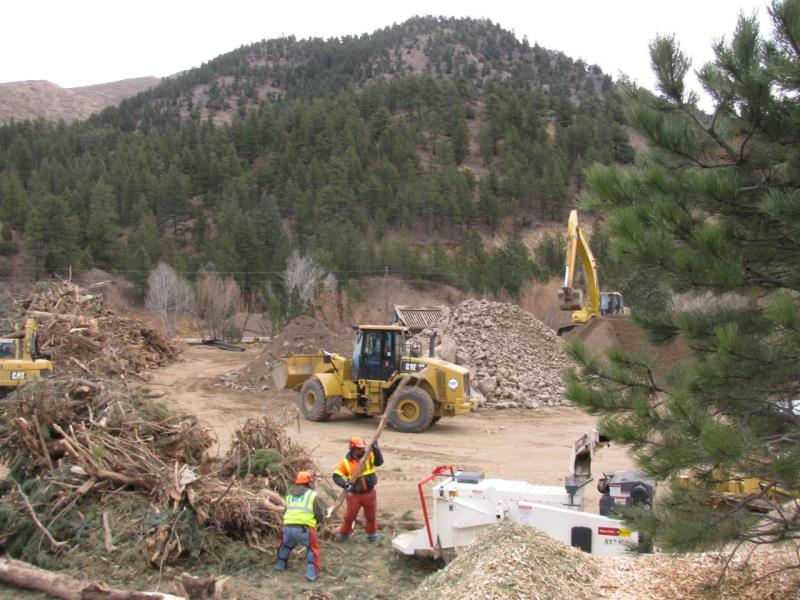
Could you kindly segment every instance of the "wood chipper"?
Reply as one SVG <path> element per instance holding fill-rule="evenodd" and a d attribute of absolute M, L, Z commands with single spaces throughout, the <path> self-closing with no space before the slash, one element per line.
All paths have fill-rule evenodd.
<path fill-rule="evenodd" d="M 403 375 L 409 375 L 409 381 L 400 393 L 395 410 L 389 416 L 389 425 L 398 431 L 412 433 L 422 431 L 442 417 L 469 413 L 477 404 L 470 396 L 469 369 L 432 357 L 421 357 L 418 349 L 406 351 L 405 328 L 396 325 L 384 326 L 361 325 L 357 329 L 357 336 L 352 357 L 326 352 L 310 355 L 294 355 L 280 361 L 271 372 L 276 389 L 294 389 L 300 392 L 299 407 L 305 418 L 312 421 L 325 421 L 344 406 L 356 415 L 382 415 L 387 400 L 398 385 Z"/>
<path fill-rule="evenodd" d="M 446 551 L 454 551 L 472 542 L 482 530 L 508 519 L 516 523 L 535 527 L 550 537 L 597 556 L 623 556 L 640 544 L 639 533 L 626 528 L 622 521 L 611 516 L 615 506 L 633 506 L 652 507 L 655 496 L 656 482 L 641 473 L 633 471 L 618 471 L 605 475 L 597 487 L 603 495 L 600 501 L 600 514 L 584 511 L 584 489 L 592 481 L 591 464 L 595 450 L 608 443 L 608 439 L 593 430 L 577 440 L 573 446 L 569 471 L 562 486 L 533 485 L 523 481 L 484 478 L 482 473 L 455 470 L 451 465 L 439 466 L 417 485 L 424 519 L 424 527 L 416 531 L 403 533 L 393 538 L 392 546 L 400 554 L 435 557 Z M 432 486 L 429 506 L 422 487 L 437 477 L 443 477 L 441 481 Z"/>

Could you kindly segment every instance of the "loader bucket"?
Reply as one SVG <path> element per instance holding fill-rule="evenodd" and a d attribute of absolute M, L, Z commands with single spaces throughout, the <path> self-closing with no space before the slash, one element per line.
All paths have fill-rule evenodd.
<path fill-rule="evenodd" d="M 273 382 L 277 390 L 291 389 L 295 389 L 299 387 L 317 371 L 318 365 L 322 368 L 323 358 L 323 354 L 316 354 L 312 355 L 294 355 L 290 357 L 282 359 L 273 367 L 272 374 Z"/>

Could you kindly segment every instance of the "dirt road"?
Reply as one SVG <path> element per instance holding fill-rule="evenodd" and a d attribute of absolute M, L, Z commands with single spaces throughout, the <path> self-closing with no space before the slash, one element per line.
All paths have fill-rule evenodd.
<path fill-rule="evenodd" d="M 381 444 L 387 464 L 380 470 L 379 503 L 381 512 L 398 516 L 408 511 L 420 515 L 416 483 L 430 473 L 435 466 L 449 463 L 461 469 L 483 472 L 487 477 L 525 480 L 531 483 L 558 485 L 566 475 L 572 442 L 594 426 L 595 419 L 574 408 L 554 408 L 536 410 L 503 410 L 481 411 L 463 417 L 445 418 L 421 434 L 402 434 L 389 429 L 382 435 Z M 226 449 L 235 430 L 249 417 L 296 415 L 296 393 L 253 392 L 234 390 L 221 386 L 220 376 L 247 364 L 258 352 L 258 348 L 250 348 L 244 353 L 228 352 L 209 347 L 193 346 L 184 352 L 181 361 L 150 373 L 149 388 L 164 391 L 163 403 L 175 409 L 197 415 L 202 423 L 216 431 L 221 453 Z M 288 428 L 290 434 L 308 447 L 323 474 L 329 476 L 337 462 L 346 451 L 349 437 L 357 434 L 369 439 L 378 422 L 378 418 L 366 419 L 356 418 L 344 411 L 325 423 L 316 423 L 297 418 Z M 604 471 L 633 467 L 633 461 L 622 448 L 612 446 L 599 451 L 592 466 L 596 477 Z M 599 495 L 591 483 L 586 495 L 588 510 L 596 511 Z"/>

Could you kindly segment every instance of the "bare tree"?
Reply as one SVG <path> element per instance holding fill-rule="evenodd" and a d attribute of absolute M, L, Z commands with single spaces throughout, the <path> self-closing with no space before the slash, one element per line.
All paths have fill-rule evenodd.
<path fill-rule="evenodd" d="M 168 336 L 174 336 L 176 332 L 175 321 L 178 314 L 192 309 L 195 301 L 194 294 L 190 285 L 185 279 L 181 277 L 167 264 L 160 262 L 154 270 L 148 275 L 148 289 L 145 302 L 147 308 L 157 313 Z"/>
<path fill-rule="evenodd" d="M 295 291 L 301 303 L 305 305 L 313 300 L 318 290 L 320 283 L 326 275 L 326 271 L 312 258 L 308 256 L 301 256 L 298 251 L 294 250 L 288 260 L 283 276 L 285 288 L 289 296 Z"/>
<path fill-rule="evenodd" d="M 206 323 L 213 338 L 222 339 L 226 330 L 231 324 L 236 314 L 241 309 L 242 299 L 240 289 L 235 280 L 231 278 L 223 279 L 216 272 L 210 271 L 202 274 L 197 283 L 197 306 L 198 314 Z"/>

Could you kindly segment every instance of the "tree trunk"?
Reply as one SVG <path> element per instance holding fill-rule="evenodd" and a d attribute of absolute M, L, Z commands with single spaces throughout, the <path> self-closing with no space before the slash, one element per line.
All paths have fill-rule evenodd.
<path fill-rule="evenodd" d="M 163 593 L 151 592 L 126 591 L 111 589 L 101 582 L 95 582 L 87 583 L 66 574 L 51 572 L 20 561 L 6 558 L 0 558 L 0 583 L 20 588 L 38 591 L 56 598 L 68 600 L 180 600 L 181 597 Z"/>

